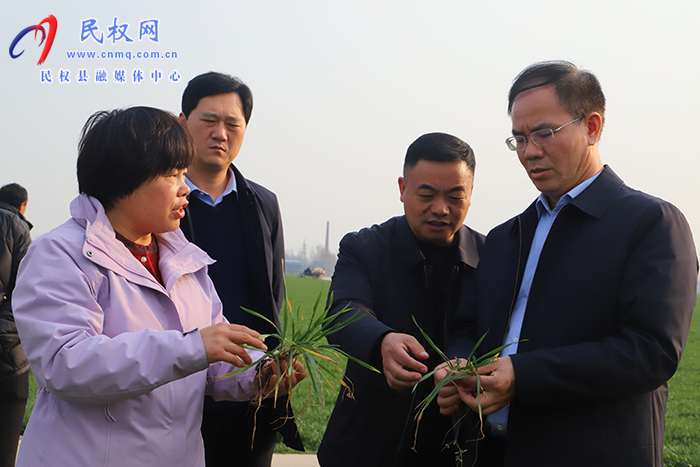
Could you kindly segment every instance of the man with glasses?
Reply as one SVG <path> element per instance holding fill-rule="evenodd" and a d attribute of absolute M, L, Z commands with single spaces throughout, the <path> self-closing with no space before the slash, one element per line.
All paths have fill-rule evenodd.
<path fill-rule="evenodd" d="M 475 412 L 483 412 L 485 438 L 476 445 L 461 440 L 481 466 L 662 466 L 665 406 L 668 393 L 667 381 L 676 371 L 687 336 L 695 302 L 698 265 L 690 229 L 682 213 L 669 203 L 626 186 L 600 158 L 598 142 L 604 121 L 605 99 L 596 76 L 567 62 L 545 62 L 530 66 L 517 77 L 510 91 L 508 111 L 512 119 L 512 135 L 506 141 L 541 194 L 523 213 L 489 232 L 478 268 L 465 294 L 448 347 L 449 355 L 466 357 L 480 337 L 486 334 L 477 354 L 510 344 L 496 362 L 480 369 L 480 396 L 476 389 L 476 378 L 465 378 L 442 388 L 438 402 L 444 415 L 456 412 L 462 402 Z M 435 375 L 438 381 L 448 373 L 443 368 Z M 480 437 L 477 428 L 469 440 Z"/>

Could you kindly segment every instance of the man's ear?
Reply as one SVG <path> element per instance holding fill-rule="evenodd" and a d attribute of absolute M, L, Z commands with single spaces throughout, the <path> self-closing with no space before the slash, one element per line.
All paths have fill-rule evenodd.
<path fill-rule="evenodd" d="M 404 202 L 405 183 L 405 180 L 402 176 L 398 178 L 398 182 L 400 193 L 400 201 L 403 202 Z"/>
<path fill-rule="evenodd" d="M 187 119 L 184 114 L 184 113 L 181 112 L 178 117 L 178 118 L 182 124 L 186 127 L 188 127 Z"/>
<path fill-rule="evenodd" d="M 588 141 L 589 145 L 593 145 L 598 142 L 599 137 L 602 130 L 602 116 L 596 112 L 592 112 L 586 117 L 585 122 L 587 126 L 587 131 Z"/>

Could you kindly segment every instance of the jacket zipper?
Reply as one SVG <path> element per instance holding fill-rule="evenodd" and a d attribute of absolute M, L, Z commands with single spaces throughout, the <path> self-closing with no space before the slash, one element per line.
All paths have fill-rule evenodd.
<path fill-rule="evenodd" d="M 446 293 L 445 318 L 443 321 L 443 336 L 447 336 L 447 313 L 449 306 L 449 300 L 450 292 L 454 284 L 456 275 L 459 270 L 459 265 L 455 265 L 450 276 Z M 401 453 L 405 438 L 405 435 L 411 416 L 410 410 L 404 422 L 400 444 L 395 456 L 393 465 L 395 466 Z M 429 286 L 427 264 L 423 265 L 424 278 L 426 290 L 430 291 Z M 413 392 L 411 400 L 411 407 L 415 407 L 415 399 L 418 392 Z"/>
<path fill-rule="evenodd" d="M 409 410 L 405 419 L 403 428 L 401 432 L 401 440 L 393 460 L 393 466 L 396 466 L 402 450 L 405 440 L 405 435 L 410 421 L 411 415 L 411 410 Z M 426 291 L 429 291 L 428 272 L 428 268 L 424 258 L 423 270 L 424 280 Z M 413 408 L 415 405 L 415 398 L 418 393 L 414 391 L 411 398 L 411 403 L 410 407 Z"/>
<path fill-rule="evenodd" d="M 443 321 L 443 339 L 446 341 L 443 344 L 447 342 L 448 330 L 447 325 L 447 321 L 450 302 L 449 297 L 457 276 L 459 272 L 460 265 L 455 265 L 451 273 L 450 277 L 448 281 L 448 285 L 446 294 L 445 307 L 444 314 L 445 318 Z"/>

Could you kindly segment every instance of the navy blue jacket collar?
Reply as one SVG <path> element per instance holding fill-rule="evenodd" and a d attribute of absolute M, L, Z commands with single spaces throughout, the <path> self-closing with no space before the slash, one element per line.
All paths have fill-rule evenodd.
<path fill-rule="evenodd" d="M 624 183 L 607 164 L 605 165 L 599 177 L 585 190 L 571 201 L 569 204 L 576 207 L 583 212 L 595 218 L 601 218 L 610 205 L 615 196 L 624 185 Z M 538 220 L 536 205 L 536 200 L 519 216 L 520 222 L 514 222 L 511 233 L 513 235 L 517 235 L 521 226 L 524 232 L 528 232 L 536 227 Z"/>

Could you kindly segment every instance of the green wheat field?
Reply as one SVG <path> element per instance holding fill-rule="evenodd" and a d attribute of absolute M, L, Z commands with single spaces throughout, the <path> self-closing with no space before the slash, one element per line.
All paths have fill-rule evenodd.
<path fill-rule="evenodd" d="M 700 332 L 699 301 L 697 305 L 686 348 L 678 371 L 669 383 L 670 393 L 667 406 L 664 460 L 667 467 L 700 467 Z M 315 453 L 320 443 L 338 391 L 338 385 L 325 391 L 325 400 L 319 401 L 310 389 L 306 379 L 295 388 L 293 396 L 294 404 L 298 411 L 297 417 L 300 432 L 308 453 Z M 299 277 L 295 275 L 287 275 L 288 295 L 293 308 L 311 311 L 320 292 L 324 303 L 330 282 L 308 277 Z M 25 425 L 32 410 L 37 387 L 32 376 L 30 382 L 30 395 L 25 416 Z M 279 442 L 275 452 L 284 453 L 296 453 Z M 342 376 L 342 371 L 338 369 L 338 377 Z"/>

